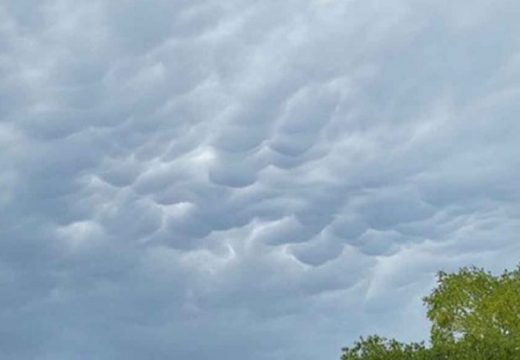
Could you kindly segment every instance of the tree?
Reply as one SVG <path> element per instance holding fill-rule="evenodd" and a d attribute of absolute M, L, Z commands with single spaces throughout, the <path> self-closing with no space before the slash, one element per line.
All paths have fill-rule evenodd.
<path fill-rule="evenodd" d="M 403 344 L 395 340 L 390 340 L 377 336 L 362 338 L 351 347 L 343 349 L 342 360 L 423 360 L 432 359 L 441 360 L 446 359 L 463 360 L 520 359 L 520 267 L 513 271 L 506 271 L 501 275 L 497 276 L 478 268 L 461 268 L 457 273 L 449 274 L 439 271 L 437 279 L 437 286 L 430 295 L 423 299 L 426 306 L 428 319 L 432 322 L 430 340 L 431 346 L 427 347 L 422 343 Z"/>
<path fill-rule="evenodd" d="M 520 358 L 520 267 L 513 271 L 505 271 L 501 276 L 494 276 L 488 272 L 474 268 L 463 268 L 454 274 L 447 274 L 441 271 L 438 275 L 438 286 L 424 301 L 428 309 L 427 316 L 432 323 L 431 334 L 432 348 L 443 349 L 452 352 L 461 351 L 474 353 L 474 359 L 498 359 L 497 354 L 509 359 Z"/>
<path fill-rule="evenodd" d="M 429 360 L 430 350 L 426 348 L 423 343 L 418 343 L 404 344 L 393 339 L 388 339 L 374 335 L 367 338 L 362 338 L 358 341 L 350 348 L 344 348 L 343 352 L 342 360 Z"/>

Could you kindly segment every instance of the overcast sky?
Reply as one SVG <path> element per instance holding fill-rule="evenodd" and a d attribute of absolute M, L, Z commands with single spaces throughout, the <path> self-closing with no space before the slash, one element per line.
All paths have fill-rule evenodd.
<path fill-rule="evenodd" d="M 376 333 L 406 341 L 426 339 L 429 328 L 420 299 L 435 285 L 435 272 L 472 264 L 496 271 L 514 267 L 520 258 L 520 7 L 518 0 L 261 0 L 0 0 L 0 358 L 8 360 L 141 360 L 314 360 L 339 359 L 340 350 L 361 335 Z"/>

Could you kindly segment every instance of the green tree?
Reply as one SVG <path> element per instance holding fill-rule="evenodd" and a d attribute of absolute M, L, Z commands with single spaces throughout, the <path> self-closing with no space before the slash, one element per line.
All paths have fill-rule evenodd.
<path fill-rule="evenodd" d="M 497 359 L 497 354 L 502 354 L 502 358 L 513 359 L 520 358 L 520 267 L 514 271 L 505 271 L 501 276 L 494 276 L 480 268 L 464 268 L 453 274 L 447 274 L 441 271 L 438 275 L 438 286 L 424 301 L 428 309 L 427 316 L 432 323 L 431 332 L 431 339 L 432 347 L 440 351 L 472 353 L 475 359 Z"/>
<path fill-rule="evenodd" d="M 405 344 L 392 339 L 388 339 L 374 335 L 367 338 L 362 338 L 353 345 L 352 347 L 343 349 L 343 353 L 342 360 L 429 360 L 430 350 L 426 348 L 423 343 L 417 343 Z"/>
<path fill-rule="evenodd" d="M 403 344 L 395 340 L 390 340 L 377 336 L 362 338 L 350 347 L 343 349 L 342 360 L 425 360 L 429 359 L 441 360 L 445 359 L 464 360 L 520 359 L 520 267 L 513 271 L 506 271 L 501 275 L 497 276 L 478 268 L 461 268 L 457 273 L 450 274 L 443 272 L 438 273 L 437 286 L 430 295 L 424 298 L 428 319 L 432 322 L 430 342 L 431 346 L 427 347 L 422 343 Z"/>

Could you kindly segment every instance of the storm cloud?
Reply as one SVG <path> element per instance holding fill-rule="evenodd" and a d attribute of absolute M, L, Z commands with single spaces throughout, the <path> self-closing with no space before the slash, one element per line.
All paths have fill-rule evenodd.
<path fill-rule="evenodd" d="M 520 40 L 518 1 L 306 0 L 267 1 L 151 0 L 0 0 L 0 358 L 5 359 L 186 359 L 315 360 L 339 358 L 340 349 L 359 336 L 374 333 L 406 340 L 423 340 L 429 330 L 420 298 L 432 288 L 436 272 L 473 264 L 497 271 L 515 266 L 520 258 Z"/>

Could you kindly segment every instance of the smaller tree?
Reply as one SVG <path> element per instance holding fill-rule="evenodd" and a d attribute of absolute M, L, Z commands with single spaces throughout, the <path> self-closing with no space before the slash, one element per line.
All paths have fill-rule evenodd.
<path fill-rule="evenodd" d="M 392 339 L 388 339 L 374 335 L 367 338 L 360 338 L 352 347 L 343 349 L 342 360 L 426 360 L 430 359 L 428 350 L 423 343 L 417 343 L 405 344 Z"/>

